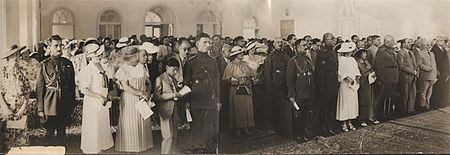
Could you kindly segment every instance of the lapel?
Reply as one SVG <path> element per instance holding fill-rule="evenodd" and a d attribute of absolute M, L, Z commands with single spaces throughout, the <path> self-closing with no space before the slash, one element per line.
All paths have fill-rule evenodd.
<path fill-rule="evenodd" d="M 162 74 L 162 78 L 161 80 L 168 84 L 173 92 L 174 91 L 175 91 L 174 87 L 175 89 L 174 80 L 173 82 L 172 77 L 171 79 L 167 73 L 163 73 L 165 74 Z"/>

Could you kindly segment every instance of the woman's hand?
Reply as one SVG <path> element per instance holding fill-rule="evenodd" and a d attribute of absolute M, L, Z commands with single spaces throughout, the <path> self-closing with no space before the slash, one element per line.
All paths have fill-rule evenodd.
<path fill-rule="evenodd" d="M 150 99 L 150 95 L 148 93 L 144 92 L 142 92 L 142 95 L 140 95 L 142 98 L 148 101 Z"/>
<path fill-rule="evenodd" d="M 98 98 L 103 102 L 101 103 L 106 103 L 108 100 L 108 98 L 102 95 L 99 95 Z"/>

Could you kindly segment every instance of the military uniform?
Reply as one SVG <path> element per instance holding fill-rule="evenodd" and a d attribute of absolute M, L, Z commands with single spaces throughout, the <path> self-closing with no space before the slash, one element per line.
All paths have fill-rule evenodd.
<path fill-rule="evenodd" d="M 268 117 L 273 119 L 275 131 L 286 137 L 292 137 L 292 118 L 291 113 L 290 104 L 286 97 L 287 95 L 287 91 L 286 80 L 285 76 L 287 67 L 287 63 L 290 57 L 284 52 L 280 50 L 275 50 L 266 58 L 264 66 L 264 80 L 269 93 L 271 96 L 271 103 L 273 111 L 274 116 Z"/>
<path fill-rule="evenodd" d="M 62 58 L 48 58 L 42 61 L 39 66 L 36 83 L 37 104 L 39 112 L 44 112 L 47 121 L 43 124 L 47 131 L 48 136 L 53 135 L 56 128 L 58 132 L 58 136 L 65 136 L 65 130 L 67 119 L 69 119 L 71 113 L 76 105 L 75 98 L 75 75 L 73 66 L 72 62 L 68 59 L 60 57 Z"/>
<path fill-rule="evenodd" d="M 321 126 L 320 124 L 320 129 L 324 132 L 328 132 L 333 134 L 333 129 L 335 128 L 336 124 L 335 116 L 337 103 L 338 78 L 337 70 L 338 72 L 338 63 L 336 51 L 333 50 L 333 46 L 327 45 L 317 54 L 315 68 L 314 80 L 316 88 L 317 102 L 320 107 L 320 117 L 319 115 Z"/>
<path fill-rule="evenodd" d="M 214 152 L 217 137 L 218 117 L 217 104 L 220 103 L 220 77 L 218 61 L 207 54 L 208 53 L 199 52 L 196 57 L 193 58 L 186 62 L 184 70 L 184 84 L 190 87 L 192 91 L 189 96 L 188 102 L 191 104 L 191 112 L 193 120 L 192 127 L 188 134 L 189 137 L 185 138 L 187 144 L 189 143 L 188 149 L 205 149 L 206 152 Z"/>
<path fill-rule="evenodd" d="M 294 98 L 296 102 L 300 109 L 298 111 L 294 108 L 294 116 L 293 127 L 294 132 L 293 134 L 295 139 L 300 139 L 301 136 L 306 137 L 311 137 L 312 132 L 315 124 L 313 121 L 315 112 L 314 111 L 314 92 L 313 69 L 313 65 L 311 60 L 306 55 L 302 54 L 298 54 L 289 60 L 287 68 L 286 79 L 288 90 L 288 98 Z"/>

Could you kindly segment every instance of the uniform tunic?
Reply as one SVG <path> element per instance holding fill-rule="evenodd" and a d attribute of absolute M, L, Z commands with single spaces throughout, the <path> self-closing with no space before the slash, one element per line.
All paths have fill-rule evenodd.
<path fill-rule="evenodd" d="M 115 148 L 117 151 L 134 152 L 141 152 L 153 147 L 153 142 L 151 124 L 152 123 L 150 118 L 145 120 L 141 117 L 134 104 L 139 101 L 139 96 L 134 95 L 127 92 L 123 91 L 121 100 L 120 105 L 120 112 L 118 128 L 116 140 L 116 144 Z M 147 86 L 148 75 L 143 66 L 144 65 L 139 64 L 136 66 L 132 66 L 127 64 L 123 64 L 116 73 L 116 78 L 122 83 L 128 82 L 129 86 L 137 90 L 142 91 L 146 91 L 148 84 Z"/>
<path fill-rule="evenodd" d="M 105 150 L 112 147 L 114 144 L 112 134 L 109 132 L 110 128 L 109 107 L 103 105 L 103 103 L 100 99 L 86 95 L 85 94 L 83 105 L 82 119 L 81 148 L 84 153 L 100 153 L 101 150 Z M 99 70 L 94 63 L 90 63 L 87 67 L 84 68 L 79 72 L 78 76 L 80 80 L 80 88 L 87 88 L 95 93 L 101 94 L 106 97 L 108 93 L 108 88 L 102 85 L 106 82 Z"/>

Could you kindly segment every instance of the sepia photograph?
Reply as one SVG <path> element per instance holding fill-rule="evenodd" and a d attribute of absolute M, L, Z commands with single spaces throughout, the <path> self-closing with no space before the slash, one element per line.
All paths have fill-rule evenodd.
<path fill-rule="evenodd" d="M 115 154 L 450 154 L 450 0 L 0 0 L 0 154 L 14 155 Z"/>

